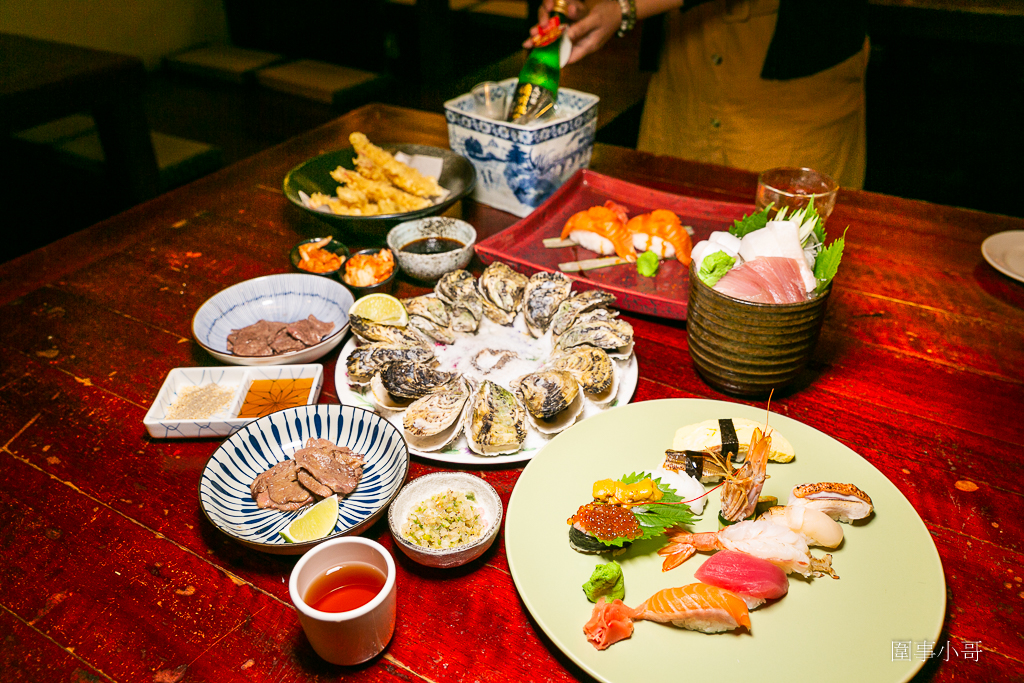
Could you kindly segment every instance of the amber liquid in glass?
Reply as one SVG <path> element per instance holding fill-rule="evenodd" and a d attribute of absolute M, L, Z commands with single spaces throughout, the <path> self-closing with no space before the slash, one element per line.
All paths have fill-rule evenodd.
<path fill-rule="evenodd" d="M 377 567 L 361 562 L 348 562 L 333 567 L 318 575 L 311 583 L 305 593 L 304 600 L 310 607 L 319 611 L 336 613 L 354 610 L 367 604 L 380 592 L 385 583 L 386 577 Z"/>

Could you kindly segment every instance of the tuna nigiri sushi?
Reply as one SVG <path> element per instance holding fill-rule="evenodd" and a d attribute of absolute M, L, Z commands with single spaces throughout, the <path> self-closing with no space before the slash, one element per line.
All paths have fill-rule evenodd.
<path fill-rule="evenodd" d="M 788 577 L 782 569 L 766 560 L 733 550 L 722 550 L 712 556 L 695 572 L 694 577 L 704 583 L 733 592 L 743 600 L 749 609 L 755 609 L 767 600 L 780 598 L 787 594 L 789 586 Z"/>
<path fill-rule="evenodd" d="M 632 236 L 626 228 L 627 216 L 625 207 L 608 200 L 603 206 L 595 206 L 575 214 L 568 219 L 561 233 L 561 239 L 569 239 L 586 249 L 604 255 L 616 254 L 620 257 L 631 262 L 636 260 L 637 254 L 633 246 Z"/>
<path fill-rule="evenodd" d="M 646 620 L 672 624 L 678 627 L 708 633 L 730 631 L 742 626 L 750 631 L 751 625 L 747 606 L 741 598 L 725 589 L 703 583 L 695 583 L 681 587 L 665 589 L 657 592 L 633 610 L 617 599 L 608 604 L 602 597 L 595 606 L 591 618 L 583 628 L 589 641 L 600 650 L 632 635 L 632 622 L 636 620 Z"/>
<path fill-rule="evenodd" d="M 671 211 L 660 209 L 647 214 L 638 215 L 628 221 L 626 227 L 632 237 L 633 246 L 637 252 L 653 251 L 661 258 L 675 258 L 681 263 L 688 266 L 691 261 L 692 242 L 689 233 L 681 224 L 679 217 Z"/>

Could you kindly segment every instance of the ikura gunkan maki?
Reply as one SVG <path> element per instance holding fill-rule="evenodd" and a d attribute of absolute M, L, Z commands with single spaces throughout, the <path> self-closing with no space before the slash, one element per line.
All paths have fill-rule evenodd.
<path fill-rule="evenodd" d="M 606 479 L 595 482 L 593 488 L 593 501 L 582 505 L 568 521 L 570 546 L 578 552 L 590 554 L 617 553 L 628 547 L 636 540 L 651 538 L 661 535 L 670 527 L 692 524 L 697 518 L 689 506 L 670 484 L 645 472 L 628 474 L 617 480 Z"/>

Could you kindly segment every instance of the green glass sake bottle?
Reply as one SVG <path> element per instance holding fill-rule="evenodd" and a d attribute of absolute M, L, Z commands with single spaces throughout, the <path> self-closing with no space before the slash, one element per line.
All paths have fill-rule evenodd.
<path fill-rule="evenodd" d="M 553 111 L 559 88 L 562 33 L 567 22 L 566 17 L 567 11 L 566 0 L 556 0 L 548 23 L 541 27 L 541 32 L 534 40 L 535 45 L 529 54 L 520 74 L 508 120 L 513 123 L 526 124 L 537 120 Z"/>

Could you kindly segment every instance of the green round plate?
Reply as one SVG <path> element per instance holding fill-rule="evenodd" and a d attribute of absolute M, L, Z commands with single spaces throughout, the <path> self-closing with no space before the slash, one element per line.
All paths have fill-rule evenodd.
<path fill-rule="evenodd" d="M 770 463 L 763 493 L 777 496 L 784 504 L 793 485 L 827 480 L 855 484 L 871 496 L 876 511 L 866 522 L 842 526 L 846 536 L 839 549 L 831 551 L 839 579 L 790 577 L 789 595 L 751 613 L 752 631 L 709 635 L 646 621 L 637 622 L 632 637 L 597 652 L 581 631 L 593 610 L 581 588 L 595 567 L 608 557 L 579 554 L 569 548 L 567 519 L 591 497 L 592 482 L 658 466 L 678 427 L 710 419 L 738 417 L 764 421 L 766 412 L 749 406 L 709 400 L 674 399 L 644 402 L 619 407 L 578 424 L 556 437 L 532 459 L 517 483 L 508 506 L 505 541 L 512 577 L 529 611 L 556 646 L 591 675 L 607 683 L 661 679 L 670 671 L 674 680 L 756 680 L 786 677 L 797 671 L 835 683 L 846 681 L 892 683 L 909 680 L 924 662 L 895 659 L 893 641 L 937 642 L 945 611 L 945 583 L 941 562 L 928 530 L 909 502 L 881 472 L 843 444 L 806 425 L 773 413 L 769 425 L 792 443 L 798 456 L 789 464 Z M 693 573 L 709 555 L 699 553 L 674 570 L 663 574 L 656 549 L 665 543 L 662 538 L 638 543 L 616 559 L 623 566 L 627 604 L 634 607 L 658 590 L 694 582 Z M 718 491 L 709 495 L 707 507 L 695 531 L 717 530 Z"/>

